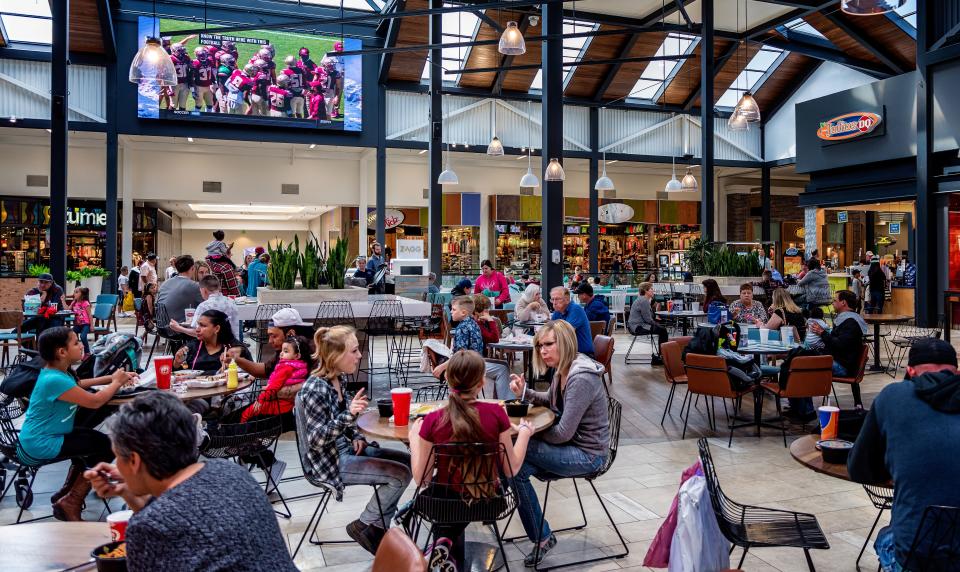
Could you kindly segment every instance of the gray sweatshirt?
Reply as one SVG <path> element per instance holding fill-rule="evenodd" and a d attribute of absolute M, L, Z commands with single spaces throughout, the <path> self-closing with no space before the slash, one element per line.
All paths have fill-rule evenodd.
<path fill-rule="evenodd" d="M 804 289 L 805 295 L 804 300 L 808 303 L 816 303 L 829 304 L 832 298 L 827 275 L 823 268 L 818 268 L 808 272 L 803 278 L 798 281 L 798 285 Z"/>
<path fill-rule="evenodd" d="M 609 434 L 608 400 L 601 376 L 605 366 L 582 354 L 578 354 L 571 365 L 566 386 L 561 397 L 559 375 L 555 376 L 550 388 L 544 392 L 537 392 L 529 388 L 525 390 L 524 398 L 539 406 L 548 406 L 557 413 L 557 418 L 552 427 L 538 435 L 544 442 L 557 445 L 569 444 L 593 455 L 606 456 L 609 451 Z"/>
<path fill-rule="evenodd" d="M 645 296 L 640 296 L 635 300 L 631 306 L 627 325 L 629 332 L 635 332 L 641 327 L 645 330 L 649 330 L 656 323 L 650 299 Z"/>

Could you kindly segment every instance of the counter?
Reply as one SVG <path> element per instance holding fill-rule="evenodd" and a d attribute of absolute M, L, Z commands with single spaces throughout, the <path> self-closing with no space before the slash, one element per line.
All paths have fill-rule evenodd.
<path fill-rule="evenodd" d="M 914 316 L 916 311 L 915 304 L 915 289 L 911 287 L 892 286 L 891 291 L 891 299 L 885 303 L 884 310 L 884 314 L 898 314 L 910 316 Z"/>

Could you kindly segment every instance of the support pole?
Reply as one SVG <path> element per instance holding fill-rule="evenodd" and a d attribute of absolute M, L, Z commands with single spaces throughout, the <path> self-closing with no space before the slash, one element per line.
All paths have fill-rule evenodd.
<path fill-rule="evenodd" d="M 63 0 L 51 3 L 52 23 L 51 72 L 51 117 L 50 216 L 49 239 L 51 273 L 58 284 L 65 285 L 65 275 L 67 268 L 66 218 L 68 189 L 67 180 L 68 138 L 68 85 L 69 45 L 69 0 Z"/>
<path fill-rule="evenodd" d="M 562 162 L 563 146 L 563 47 L 562 43 L 563 23 L 563 12 L 561 3 L 541 4 L 542 29 L 548 38 L 542 42 L 542 97 L 541 114 L 542 138 L 541 171 L 543 176 L 551 158 Z M 542 285 L 547 293 L 550 288 L 563 285 L 563 244 L 564 202 L 562 181 L 547 181 L 544 175 L 542 185 L 542 215 L 543 225 L 541 239 Z M 559 260 L 555 263 L 554 256 Z"/>
<path fill-rule="evenodd" d="M 771 241 L 771 168 L 769 163 L 762 163 L 761 172 L 761 241 L 766 242 Z"/>
<path fill-rule="evenodd" d="M 380 104 L 377 111 L 378 125 L 378 136 L 376 156 L 376 239 L 385 250 L 385 240 L 386 180 L 386 127 L 385 123 L 386 91 L 384 84 L 378 86 Z M 366 247 L 365 241 L 362 247 Z"/>
<path fill-rule="evenodd" d="M 430 49 L 427 65 L 430 67 L 429 83 L 430 87 L 430 113 L 429 154 L 428 184 L 429 192 L 428 225 L 430 269 L 437 277 L 439 281 L 442 277 L 442 207 L 443 199 L 441 186 L 437 181 L 442 169 L 442 134 L 443 126 L 441 90 L 443 70 L 440 66 L 442 62 L 442 48 Z M 429 16 L 429 36 L 431 45 L 440 46 L 442 42 L 442 14 Z M 443 6 L 442 0 L 430 0 L 430 8 L 439 8 Z"/>
<path fill-rule="evenodd" d="M 105 182 L 106 208 L 106 240 L 103 267 L 112 274 L 104 282 L 103 289 L 104 293 L 112 293 L 116 291 L 118 271 L 117 259 L 118 253 L 118 139 L 116 116 L 117 86 L 117 63 L 113 60 L 107 67 L 107 105 Z"/>
<path fill-rule="evenodd" d="M 122 178 L 121 233 L 121 259 L 123 264 L 133 269 L 133 205 L 134 201 L 133 166 L 132 150 L 126 146 L 122 151 Z M 177 249 L 182 249 L 182 244 L 174 246 Z"/>
<path fill-rule="evenodd" d="M 917 119 L 916 188 L 916 213 L 918 221 L 929 221 L 929 223 L 917 225 L 915 246 L 917 271 L 915 304 L 917 325 L 930 326 L 935 324 L 942 295 L 942 286 L 939 282 L 937 268 L 938 252 L 946 244 L 946 240 L 937 241 L 936 202 L 932 192 L 935 187 L 931 168 L 934 138 L 933 127 L 933 100 L 932 71 L 927 62 L 931 41 L 931 16 L 928 2 L 917 2 L 917 86 L 916 115 Z"/>
<path fill-rule="evenodd" d="M 599 109 L 591 106 L 589 114 L 590 130 L 590 146 L 592 155 L 589 161 L 589 226 L 590 230 L 589 241 L 589 273 L 596 276 L 600 273 L 599 262 L 599 222 L 598 218 L 599 200 L 598 192 L 595 188 L 596 182 L 599 176 L 599 171 L 597 154 L 599 150 Z"/>
<path fill-rule="evenodd" d="M 702 164 L 701 189 L 701 238 L 710 241 L 714 240 L 714 124 L 713 120 L 714 92 L 714 53 L 712 48 L 714 41 L 714 0 L 701 0 L 702 40 L 701 45 L 705 47 L 701 52 L 701 134 Z"/>

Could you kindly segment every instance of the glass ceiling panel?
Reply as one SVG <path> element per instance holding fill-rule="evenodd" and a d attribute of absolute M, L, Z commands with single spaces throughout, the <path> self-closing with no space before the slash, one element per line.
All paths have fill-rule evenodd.
<path fill-rule="evenodd" d="M 679 59 L 650 61 L 627 97 L 633 99 L 652 100 L 664 85 L 666 80 L 672 76 L 683 60 Z M 654 55 L 658 57 L 669 57 L 687 54 L 693 45 L 697 38 L 689 35 L 671 33 L 665 39 Z"/>
<path fill-rule="evenodd" d="M 726 107 L 731 108 L 735 106 L 744 92 L 750 90 L 753 94 L 761 86 L 763 81 L 788 54 L 782 50 L 764 46 L 748 63 L 746 68 L 741 72 L 731 86 L 720 98 L 716 103 L 716 107 Z"/>
<path fill-rule="evenodd" d="M 48 0 L 0 0 L 0 12 L 7 13 L 51 17 L 50 6 Z"/>
<path fill-rule="evenodd" d="M 916 0 L 908 0 L 902 7 L 895 9 L 896 13 L 898 14 L 906 21 L 916 28 Z"/>
<path fill-rule="evenodd" d="M 366 0 L 342 0 L 342 5 L 344 9 L 349 9 L 369 11 L 375 10 Z M 341 0 L 286 0 L 303 4 L 309 4 L 327 6 L 341 8 Z M 373 0 L 374 3 L 382 9 L 384 2 L 381 0 Z"/>
<path fill-rule="evenodd" d="M 19 42 L 43 44 L 51 44 L 52 40 L 52 25 L 50 19 L 32 17 L 14 16 L 6 14 L 0 14 L 7 38 L 10 42 Z"/>
<path fill-rule="evenodd" d="M 480 23 L 479 17 L 472 12 L 463 11 L 459 12 L 447 13 L 442 15 L 442 43 L 447 44 L 468 42 L 474 39 Z M 442 69 L 447 70 L 463 69 L 470 47 L 464 47 L 442 48 Z M 457 83 L 461 74 L 443 75 L 443 82 Z M 429 79 L 431 62 L 427 61 L 421 74 L 422 79 Z M 444 7 L 451 7 L 455 4 L 445 3 Z"/>
<path fill-rule="evenodd" d="M 808 23 L 799 18 L 786 23 L 786 24 L 781 27 L 791 32 L 797 32 L 811 35 L 826 40 L 826 37 L 824 36 Z"/>
<path fill-rule="evenodd" d="M 564 63 L 577 62 L 581 60 L 589 44 L 590 37 L 575 37 L 573 38 L 564 38 L 563 43 L 563 59 Z M 580 21 L 565 19 L 563 25 L 563 35 L 583 33 L 596 30 L 600 25 L 590 22 Z M 542 70 L 539 70 L 532 83 L 530 89 L 533 90 L 542 90 Z M 564 68 L 564 74 L 562 82 L 565 87 L 566 85 L 576 67 L 577 66 L 569 66 Z"/>

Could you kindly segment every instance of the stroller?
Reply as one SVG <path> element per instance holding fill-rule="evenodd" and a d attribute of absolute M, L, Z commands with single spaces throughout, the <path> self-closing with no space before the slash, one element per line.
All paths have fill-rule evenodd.
<path fill-rule="evenodd" d="M 142 344 L 140 339 L 129 333 L 116 332 L 107 335 L 96 341 L 92 348 L 90 357 L 80 363 L 76 371 L 78 378 L 83 379 L 109 375 L 121 368 L 139 373 L 143 371 L 140 365 L 142 353 Z"/>

